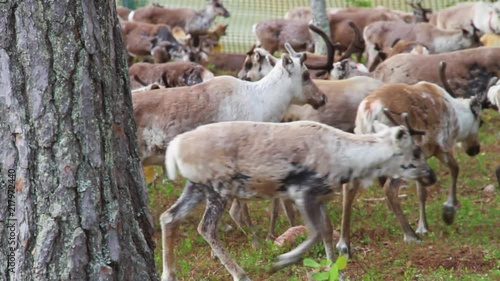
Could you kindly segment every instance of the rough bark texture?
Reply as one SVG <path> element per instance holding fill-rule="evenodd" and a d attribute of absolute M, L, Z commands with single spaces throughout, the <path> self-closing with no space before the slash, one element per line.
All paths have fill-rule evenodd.
<path fill-rule="evenodd" d="M 147 204 L 147 196 L 136 147 L 136 128 L 133 119 L 125 52 L 117 19 L 114 1 L 90 1 L 0 0 L 0 116 L 0 157 L 1 179 L 7 182 L 9 169 L 15 169 L 15 226 L 16 230 L 15 269 L 9 269 L 7 259 L 9 254 L 7 221 L 9 217 L 6 184 L 0 190 L 0 280 L 158 280 L 153 257 L 154 243 L 152 239 L 153 228 Z"/>
<path fill-rule="evenodd" d="M 312 23 L 319 28 L 325 32 L 325 34 L 330 34 L 330 28 L 328 19 L 326 11 L 326 7 L 325 0 L 311 0 Z M 326 55 L 327 53 L 326 44 L 317 33 L 312 32 L 314 40 L 315 46 L 315 54 L 321 54 Z"/>

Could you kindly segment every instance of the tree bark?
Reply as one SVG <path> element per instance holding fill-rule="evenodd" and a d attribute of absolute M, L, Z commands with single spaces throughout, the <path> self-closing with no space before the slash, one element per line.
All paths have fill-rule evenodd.
<path fill-rule="evenodd" d="M 134 122 L 126 59 L 114 1 L 92 1 L 0 0 L 0 128 L 0 211 L 0 280 L 158 280 L 153 255 L 154 244 L 151 216 L 147 206 L 147 195 L 137 150 L 136 127 Z"/>
<path fill-rule="evenodd" d="M 326 7 L 325 0 L 311 0 L 310 4 L 311 2 L 312 23 L 319 28 L 329 35 L 330 33 L 330 29 L 328 17 L 326 11 Z M 313 32 L 313 36 L 315 44 L 315 54 L 321 54 L 326 55 L 327 51 L 326 44 L 320 36 Z"/>

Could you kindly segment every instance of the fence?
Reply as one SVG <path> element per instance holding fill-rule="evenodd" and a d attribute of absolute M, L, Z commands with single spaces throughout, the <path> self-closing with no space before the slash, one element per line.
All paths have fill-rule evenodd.
<path fill-rule="evenodd" d="M 255 42 L 255 36 L 252 32 L 252 25 L 264 19 L 275 18 L 282 18 L 288 10 L 294 7 L 309 6 L 311 0 L 223 0 L 223 3 L 227 10 L 231 13 L 231 17 L 226 19 L 221 17 L 216 18 L 215 22 L 217 22 L 229 24 L 226 35 L 221 40 L 223 48 L 223 52 L 230 52 L 245 53 Z M 327 7 L 338 7 L 355 6 L 362 3 L 371 3 L 372 7 L 381 6 L 404 11 L 411 11 L 409 5 L 403 0 L 325 0 Z M 197 9 L 203 8 L 205 4 L 205 0 L 161 0 L 157 1 L 139 0 L 119 0 L 118 4 L 133 9 L 154 3 L 158 3 L 167 7 L 175 8 L 182 7 L 189 7 Z M 458 2 L 465 2 L 467 1 L 444 0 L 422 0 L 423 7 L 429 7 L 436 11 L 445 7 L 453 5 Z"/>

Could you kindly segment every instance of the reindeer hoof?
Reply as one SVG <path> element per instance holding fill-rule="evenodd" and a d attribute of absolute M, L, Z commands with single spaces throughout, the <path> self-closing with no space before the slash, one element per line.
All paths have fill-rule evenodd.
<path fill-rule="evenodd" d="M 443 205 L 443 214 L 442 212 L 443 217 L 443 221 L 448 225 L 449 225 L 453 224 L 456 211 L 456 207 L 454 206 L 447 205 Z"/>
<path fill-rule="evenodd" d="M 417 242 L 422 242 L 422 240 L 416 233 L 411 235 L 404 234 L 404 241 L 408 243 Z"/>
<path fill-rule="evenodd" d="M 424 225 L 419 225 L 415 232 L 418 234 L 422 235 L 426 235 L 429 232 L 427 227 Z"/>
<path fill-rule="evenodd" d="M 338 249 L 339 255 L 343 255 L 346 256 L 349 260 L 351 257 L 349 247 L 344 242 L 340 241 L 339 241 L 336 246 L 337 251 Z"/>

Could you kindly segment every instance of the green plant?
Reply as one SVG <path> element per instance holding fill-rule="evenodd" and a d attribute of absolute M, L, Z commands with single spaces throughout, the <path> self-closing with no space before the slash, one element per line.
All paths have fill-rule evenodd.
<path fill-rule="evenodd" d="M 372 7 L 372 3 L 371 0 L 347 0 L 346 3 L 348 6 L 359 7 Z"/>
<path fill-rule="evenodd" d="M 341 270 L 345 269 L 347 265 L 347 260 L 346 256 L 340 255 L 332 266 L 332 261 L 327 259 L 321 260 L 319 263 L 312 259 L 308 258 L 304 259 L 303 264 L 305 266 L 315 268 L 317 272 L 313 272 L 312 276 L 314 279 L 319 281 L 323 280 L 327 280 L 331 281 L 338 280 L 340 276 Z"/>

